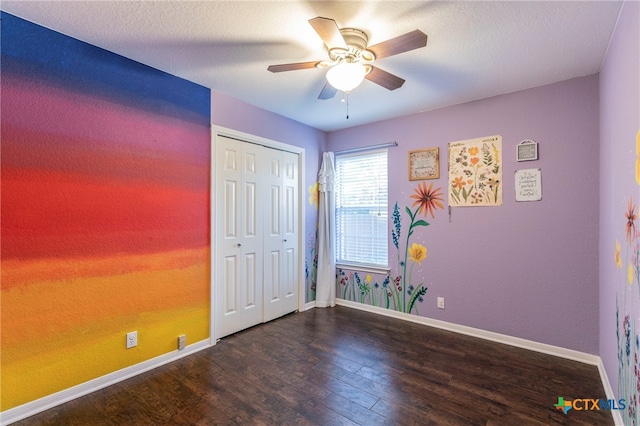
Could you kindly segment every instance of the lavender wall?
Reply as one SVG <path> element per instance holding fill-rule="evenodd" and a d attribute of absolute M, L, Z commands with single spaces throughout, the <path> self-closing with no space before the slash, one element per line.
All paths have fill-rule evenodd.
<path fill-rule="evenodd" d="M 454 208 L 450 222 L 446 210 L 438 210 L 435 219 L 428 218 L 430 226 L 419 231 L 418 241 L 428 248 L 428 257 L 414 273 L 413 281 L 422 282 L 429 288 L 418 311 L 423 316 L 594 354 L 598 352 L 597 318 L 598 300 L 598 76 L 594 75 L 478 101 L 335 132 L 328 135 L 328 148 L 334 150 L 397 141 L 400 146 L 390 149 L 390 216 L 394 203 L 398 202 L 401 212 L 414 201 L 409 197 L 418 185 L 407 178 L 407 151 L 439 146 L 441 177 L 431 183 L 447 192 L 447 147 L 449 142 L 500 134 L 503 138 L 503 184 L 504 204 L 499 207 L 474 207 Z M 514 170 L 541 167 L 543 198 L 540 202 L 515 202 Z M 539 142 L 539 161 L 516 162 L 515 146 L 525 138 Z M 446 298 L 446 310 L 436 309 L 437 296 Z M 390 240 L 390 265 L 397 264 Z"/>
<path fill-rule="evenodd" d="M 637 173 L 640 138 L 640 45 L 640 2 L 625 2 L 600 74 L 600 245 L 600 261 L 599 352 L 616 397 L 626 399 L 629 407 L 623 414 L 627 425 L 639 421 L 637 408 L 640 373 L 633 367 L 640 368 L 637 356 L 640 351 L 638 340 L 640 325 L 640 284 L 637 279 L 638 265 L 630 259 L 634 251 L 638 250 L 639 239 L 636 235 L 626 236 L 628 202 L 632 199 L 637 217 L 640 199 Z M 635 268 L 636 277 L 629 284 L 628 267 Z M 621 246 L 619 262 L 617 265 L 615 254 L 616 240 Z M 636 219 L 635 226 L 639 226 Z"/>
<path fill-rule="evenodd" d="M 326 143 L 326 133 L 271 112 L 259 108 L 236 99 L 212 90 L 211 95 L 211 121 L 214 126 L 219 126 L 284 143 L 305 148 L 305 172 L 304 187 L 307 200 L 303 200 L 305 208 L 305 235 L 306 292 L 306 302 L 315 300 L 315 246 L 317 223 L 317 209 L 315 185 L 320 164 L 321 154 Z"/>

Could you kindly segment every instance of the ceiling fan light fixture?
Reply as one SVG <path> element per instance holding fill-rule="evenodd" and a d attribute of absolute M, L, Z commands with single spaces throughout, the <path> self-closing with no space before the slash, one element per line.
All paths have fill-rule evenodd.
<path fill-rule="evenodd" d="M 327 81 L 335 88 L 344 92 L 349 92 L 358 86 L 363 80 L 367 72 L 366 68 L 362 64 L 358 63 L 341 62 L 327 72 L 326 77 Z"/>

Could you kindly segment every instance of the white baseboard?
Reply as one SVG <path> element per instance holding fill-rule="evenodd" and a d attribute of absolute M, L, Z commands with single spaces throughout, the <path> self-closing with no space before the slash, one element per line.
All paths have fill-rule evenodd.
<path fill-rule="evenodd" d="M 409 314 L 341 299 L 337 299 L 337 304 L 404 320 L 429 326 L 479 338 L 539 352 L 585 363 L 592 365 L 597 365 L 601 362 L 599 356 L 564 348 L 497 333 L 475 328 L 418 316 L 413 314 Z"/>
<path fill-rule="evenodd" d="M 617 399 L 609 381 L 607 373 L 603 363 L 600 358 L 597 365 L 606 396 L 608 400 L 615 400 Z M 617 410 L 611 410 L 615 426 L 624 426 L 624 422 L 622 416 L 621 411 Z"/>
<path fill-rule="evenodd" d="M 61 391 L 5 411 L 0 414 L 0 425 L 8 425 L 64 403 L 125 380 L 148 371 L 210 347 L 212 342 L 208 339 L 187 346 L 184 350 L 177 350 L 120 370 Z"/>
<path fill-rule="evenodd" d="M 315 301 L 312 301 L 307 303 L 303 306 L 303 310 L 301 311 L 305 311 L 316 307 L 316 305 Z"/>

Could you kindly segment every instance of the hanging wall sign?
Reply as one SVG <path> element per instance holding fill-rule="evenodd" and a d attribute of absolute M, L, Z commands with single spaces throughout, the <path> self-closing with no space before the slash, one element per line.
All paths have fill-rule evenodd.
<path fill-rule="evenodd" d="M 516 148 L 517 161 L 530 161 L 538 159 L 538 145 L 536 141 L 530 140 L 524 140 L 518 144 Z"/>
<path fill-rule="evenodd" d="M 409 180 L 439 179 L 439 148 L 435 148 L 432 148 L 414 151 L 409 152 L 408 160 Z"/>
<path fill-rule="evenodd" d="M 516 201 L 539 201 L 542 199 L 541 180 L 541 169 L 525 169 L 515 171 L 515 181 Z"/>

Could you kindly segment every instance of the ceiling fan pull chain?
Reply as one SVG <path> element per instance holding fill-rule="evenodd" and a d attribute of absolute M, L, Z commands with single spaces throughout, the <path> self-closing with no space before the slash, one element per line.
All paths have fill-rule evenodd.
<path fill-rule="evenodd" d="M 346 105 L 347 111 L 346 118 L 348 121 L 349 117 L 349 92 L 346 92 Z"/>

